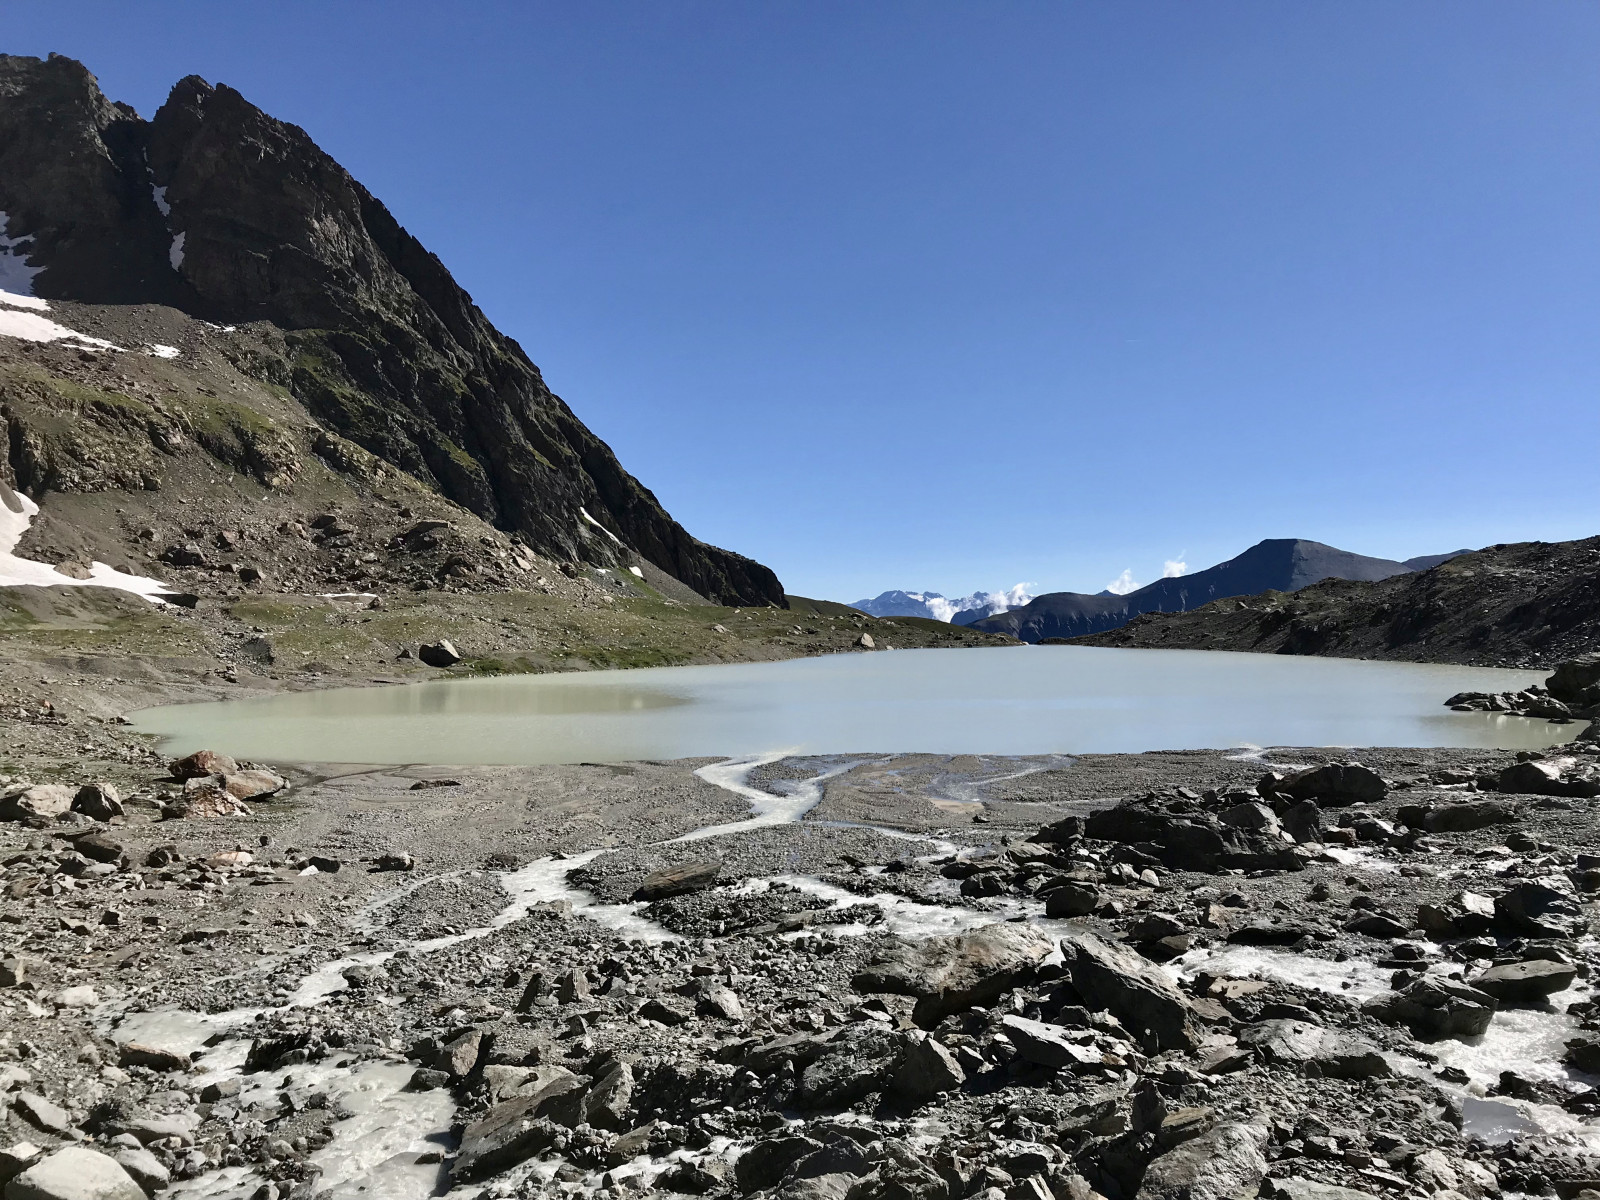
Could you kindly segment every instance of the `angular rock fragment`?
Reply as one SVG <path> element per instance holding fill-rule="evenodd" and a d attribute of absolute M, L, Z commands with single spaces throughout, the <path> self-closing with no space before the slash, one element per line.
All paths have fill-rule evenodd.
<path fill-rule="evenodd" d="M 187 1070 L 191 1064 L 188 1056 L 169 1049 L 130 1042 L 119 1047 L 118 1062 L 121 1067 L 136 1066 L 166 1072 Z"/>
<path fill-rule="evenodd" d="M 1419 1037 L 1434 1038 L 1479 1036 L 1488 1029 L 1498 1005 L 1493 997 L 1459 981 L 1439 976 L 1424 975 L 1401 989 L 1368 1001 L 1363 1007 L 1367 1013 L 1387 1023 L 1406 1026 Z"/>
<path fill-rule="evenodd" d="M 1536 1003 L 1555 993 L 1570 987 L 1576 978 L 1577 968 L 1570 964 L 1540 959 L 1497 965 L 1472 978 L 1471 986 L 1505 1004 Z"/>
<path fill-rule="evenodd" d="M 221 786 L 228 794 L 241 801 L 263 799 L 275 795 L 288 786 L 288 782 L 276 773 L 262 769 L 235 771 L 222 776 Z"/>
<path fill-rule="evenodd" d="M 145 1192 L 116 1160 L 88 1147 L 72 1145 L 55 1151 L 17 1175 L 6 1187 L 6 1200 L 145 1200 Z"/>
<path fill-rule="evenodd" d="M 1245 1027 L 1238 1035 L 1238 1045 L 1251 1048 L 1266 1061 L 1294 1067 L 1312 1074 L 1341 1079 L 1368 1079 L 1390 1075 L 1392 1069 L 1375 1046 L 1365 1040 L 1295 1019 L 1274 1019 Z"/>
<path fill-rule="evenodd" d="M 1496 925 L 1508 933 L 1534 937 L 1564 939 L 1580 936 L 1588 931 L 1588 921 L 1578 904 L 1569 893 L 1567 882 L 1558 876 L 1542 880 L 1531 880 L 1520 883 L 1494 900 Z"/>
<path fill-rule="evenodd" d="M 22 784 L 13 786 L 0 793 L 0 821 L 23 821 L 50 820 L 70 810 L 74 795 L 72 790 L 60 784 L 48 784 L 32 785 Z"/>
<path fill-rule="evenodd" d="M 105 822 L 124 814 L 119 791 L 115 786 L 104 782 L 94 782 L 79 788 L 73 798 L 70 809 L 88 816 L 95 820 Z"/>
<path fill-rule="evenodd" d="M 1230 1123 L 1224 1124 L 1157 1157 L 1149 1164 L 1138 1192 L 1138 1200 L 1229 1200 L 1254 1195 L 1268 1169 L 1264 1153 L 1268 1131 L 1260 1125 Z"/>
<path fill-rule="evenodd" d="M 1326 764 L 1297 771 L 1273 784 L 1277 790 L 1297 800 L 1313 799 L 1325 807 L 1378 803 L 1387 794 L 1387 784 L 1379 774 L 1357 762 Z"/>
<path fill-rule="evenodd" d="M 865 966 L 855 977 L 853 987 L 860 993 L 887 992 L 917 997 L 912 1019 L 922 1028 L 930 1028 L 950 1014 L 978 1005 L 986 1005 L 1035 976 L 1040 963 L 1055 950 L 1055 941 L 1032 924 L 1007 922 L 988 925 L 960 935 L 931 938 L 919 943 L 901 942 L 880 959 Z"/>
<path fill-rule="evenodd" d="M 1133 952 L 1117 947 L 1088 933 L 1064 938 L 1062 948 L 1073 985 L 1090 1007 L 1107 1010 L 1151 1053 L 1173 1049 L 1191 1049 L 1199 1043 L 1190 1003 L 1165 973 Z"/>
<path fill-rule="evenodd" d="M 420 645 L 416 655 L 424 664 L 441 669 L 452 667 L 463 661 L 463 657 L 449 640 L 443 639 L 435 642 Z"/>
<path fill-rule="evenodd" d="M 548 1078 L 537 1091 L 493 1106 L 477 1121 L 467 1126 L 462 1135 L 459 1154 L 451 1170 L 452 1179 L 458 1182 L 468 1182 L 501 1172 L 523 1161 L 554 1143 L 560 1128 L 544 1116 L 543 1111 L 560 1098 L 583 1087 L 582 1081 L 568 1071 Z"/>
<path fill-rule="evenodd" d="M 1417 923 L 1429 936 L 1439 940 L 1482 936 L 1490 931 L 1494 922 L 1495 905 L 1491 898 L 1475 893 L 1463 891 L 1456 894 L 1442 904 L 1423 903 L 1418 906 Z"/>
<path fill-rule="evenodd" d="M 634 900 L 651 901 L 704 890 L 714 885 L 722 866 L 721 860 L 700 860 L 662 868 L 647 875 L 641 882 L 634 894 Z"/>
<path fill-rule="evenodd" d="M 1055 887 L 1044 893 L 1046 917 L 1054 919 L 1082 917 L 1091 913 L 1101 904 L 1101 894 L 1097 888 L 1084 884 L 1068 882 Z"/>
<path fill-rule="evenodd" d="M 907 1032 L 904 1051 L 891 1081 L 891 1088 L 899 1097 L 914 1104 L 920 1104 L 942 1093 L 961 1087 L 966 1082 L 966 1072 L 946 1046 L 921 1030 Z"/>
<path fill-rule="evenodd" d="M 173 761 L 169 766 L 171 777 L 180 781 L 238 772 L 238 762 L 229 756 L 210 750 L 201 750 Z"/>

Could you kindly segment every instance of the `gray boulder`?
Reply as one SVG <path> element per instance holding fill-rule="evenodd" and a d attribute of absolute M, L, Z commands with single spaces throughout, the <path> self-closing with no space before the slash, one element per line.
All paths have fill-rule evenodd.
<path fill-rule="evenodd" d="M 1475 893 L 1463 891 L 1455 894 L 1442 904 L 1423 903 L 1418 906 L 1417 925 L 1435 940 L 1483 936 L 1493 928 L 1495 915 L 1495 904 L 1491 898 Z"/>
<path fill-rule="evenodd" d="M 1500 824 L 1512 823 L 1517 819 L 1520 807 L 1514 802 L 1502 800 L 1482 800 L 1468 803 L 1448 804 L 1429 810 L 1423 818 L 1424 828 L 1431 832 L 1467 832 Z"/>
<path fill-rule="evenodd" d="M 1495 924 L 1507 933 L 1538 938 L 1566 939 L 1580 936 L 1588 931 L 1588 921 L 1578 904 L 1569 892 L 1567 882 L 1558 876 L 1522 882 L 1494 900 Z"/>
<path fill-rule="evenodd" d="M 70 809 L 74 796 L 72 789 L 60 784 L 22 785 L 13 786 L 0 794 L 0 820 L 15 821 L 52 820 Z"/>
<path fill-rule="evenodd" d="M 966 1073 L 954 1056 L 942 1043 L 920 1030 L 908 1032 L 903 1055 L 891 1079 L 890 1087 L 897 1096 L 914 1104 L 920 1104 L 942 1093 L 961 1087 L 966 1082 Z"/>
<path fill-rule="evenodd" d="M 1569 704 L 1590 704 L 1600 701 L 1600 652 L 1592 652 L 1559 664 L 1545 684 L 1552 697 Z"/>
<path fill-rule="evenodd" d="M 645 876 L 633 895 L 635 900 L 651 901 L 707 889 L 714 885 L 722 867 L 721 860 L 700 860 L 662 868 Z"/>
<path fill-rule="evenodd" d="M 1264 1154 L 1268 1130 L 1256 1124 L 1226 1123 L 1159 1156 L 1149 1164 L 1137 1195 L 1140 1200 L 1236 1200 L 1255 1196 L 1268 1167 Z"/>
<path fill-rule="evenodd" d="M 1190 1003 L 1165 973 L 1133 951 L 1118 947 L 1088 933 L 1065 938 L 1062 947 L 1074 986 L 1091 1008 L 1108 1010 L 1138 1039 L 1142 1047 L 1151 1053 L 1174 1049 L 1192 1049 L 1199 1043 Z"/>
<path fill-rule="evenodd" d="M 548 1078 L 535 1092 L 492 1106 L 479 1121 L 468 1125 L 462 1135 L 459 1154 L 451 1172 L 454 1182 L 468 1182 L 507 1170 L 551 1145 L 558 1137 L 559 1127 L 545 1116 L 545 1111 L 562 1097 L 583 1087 L 582 1081 L 568 1072 Z"/>
<path fill-rule="evenodd" d="M 424 664 L 438 668 L 449 668 L 463 661 L 463 656 L 449 640 L 441 639 L 433 643 L 421 644 L 416 655 Z"/>
<path fill-rule="evenodd" d="M 1427 1038 L 1463 1037 L 1479 1036 L 1488 1030 L 1498 1004 L 1493 997 L 1457 980 L 1425 974 L 1402 989 L 1370 1000 L 1363 1007 L 1368 1014 L 1386 1023 L 1408 1027 L 1417 1036 Z"/>
<path fill-rule="evenodd" d="M 104 822 L 124 814 L 119 791 L 114 785 L 98 781 L 79 788 L 72 799 L 71 810 L 88 816 L 95 820 Z"/>
<path fill-rule="evenodd" d="M 1576 967 L 1566 963 L 1537 959 L 1493 966 L 1473 979 L 1472 986 L 1505 1004 L 1536 1003 L 1571 986 L 1577 975 Z"/>
<path fill-rule="evenodd" d="M 889 952 L 860 970 L 852 982 L 856 991 L 863 993 L 899 993 L 917 998 L 912 1019 L 922 1028 L 932 1028 L 947 1016 L 977 1005 L 989 1005 L 1006 993 L 1034 978 L 1042 961 L 1055 951 L 1055 941 L 1030 923 L 995 923 L 959 935 L 931 938 L 919 943 L 900 942 Z"/>
<path fill-rule="evenodd" d="M 1387 794 L 1387 785 L 1379 774 L 1357 762 L 1327 764 L 1298 771 L 1275 783 L 1275 788 L 1297 800 L 1315 800 L 1325 807 L 1377 803 Z"/>
<path fill-rule="evenodd" d="M 1067 1028 L 1008 1014 L 1001 1022 L 1001 1030 L 1015 1046 L 1020 1057 L 1026 1061 L 1056 1069 L 1099 1063 L 1103 1056 L 1091 1045 L 1082 1045 L 1072 1039 Z"/>
<path fill-rule="evenodd" d="M 1375 1200 L 1372 1193 L 1300 1177 L 1291 1177 L 1272 1181 L 1272 1187 L 1279 1200 Z"/>
<path fill-rule="evenodd" d="M 1245 1027 L 1238 1035 L 1238 1044 L 1254 1049 L 1261 1058 L 1269 1062 L 1296 1067 L 1310 1074 L 1343 1079 L 1368 1079 L 1390 1075 L 1392 1069 L 1377 1048 L 1365 1040 L 1296 1019 L 1273 1019 Z"/>
<path fill-rule="evenodd" d="M 6 1187 L 5 1200 L 145 1200 L 145 1192 L 116 1160 L 88 1147 L 72 1145 L 59 1149 L 15 1176 Z"/>

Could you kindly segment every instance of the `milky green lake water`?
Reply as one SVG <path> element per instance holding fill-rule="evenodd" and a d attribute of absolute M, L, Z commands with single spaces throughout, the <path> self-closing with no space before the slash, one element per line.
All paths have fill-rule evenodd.
<path fill-rule="evenodd" d="M 855 653 L 780 662 L 436 681 L 411 685 L 291 693 L 256 699 L 155 708 L 132 714 L 136 729 L 162 735 L 173 753 L 209 747 L 242 757 L 269 761 L 386 764 L 523 764 L 744 755 L 783 750 L 804 754 L 913 752 L 1003 754 L 1114 752 L 1254 746 L 1432 746 L 1542 748 L 1570 738 L 1580 727 L 1519 718 L 1450 712 L 1441 702 L 1456 691 L 1522 688 L 1542 679 L 1539 672 L 1237 653 L 1070 647 L 1020 647 Z"/>

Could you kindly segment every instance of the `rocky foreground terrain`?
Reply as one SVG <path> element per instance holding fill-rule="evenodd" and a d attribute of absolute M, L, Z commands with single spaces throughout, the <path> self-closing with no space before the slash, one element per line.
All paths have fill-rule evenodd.
<path fill-rule="evenodd" d="M 1455 557 L 1430 569 L 1369 582 L 1330 579 L 1290 593 L 1276 592 L 1218 600 L 1187 612 L 1146 613 L 1113 630 L 1070 639 L 1076 645 L 1228 650 L 1504 666 L 1545 667 L 1600 647 L 1600 537 L 1569 542 L 1504 544 Z"/>
<path fill-rule="evenodd" d="M 1600 1014 L 1591 994 L 1600 742 L 1581 739 L 1548 754 L 1446 751 L 1187 753 L 1024 760 L 932 757 L 613 764 L 544 768 L 264 770 L 209 751 L 172 764 L 124 763 L 120 779 L 0 787 L 6 953 L 0 967 L 0 1080 L 8 1113 L 0 1159 L 8 1197 L 692 1195 L 814 1197 L 1146 1198 L 1577 1195 L 1599 1184 Z M 1600 660 L 1567 672 L 1600 684 Z"/>

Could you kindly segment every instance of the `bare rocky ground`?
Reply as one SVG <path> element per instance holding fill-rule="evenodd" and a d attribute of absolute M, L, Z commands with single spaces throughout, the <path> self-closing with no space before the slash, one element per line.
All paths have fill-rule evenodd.
<path fill-rule="evenodd" d="M 1324 750 L 1013 759 L 927 756 L 503 768 L 283 768 L 283 789 L 241 764 L 202 762 L 187 787 L 118 726 L 34 714 L 16 726 L 34 763 L 73 743 L 112 788 L 12 793 L 0 831 L 5 949 L 0 992 L 0 1083 L 8 1109 L 0 1164 L 12 1195 L 297 1197 L 735 1195 L 802 1197 L 1136 1197 L 1574 1196 L 1595 1183 L 1600 1022 L 1589 988 L 1600 859 L 1593 832 L 1600 763 L 1594 742 L 1543 756 L 1440 750 L 1362 751 L 1359 769 Z M 771 798 L 768 823 L 745 827 L 752 808 L 735 783 Z M 215 818 L 199 800 L 261 789 Z M 121 1164 L 100 1191 L 85 1184 L 108 1158 Z"/>

